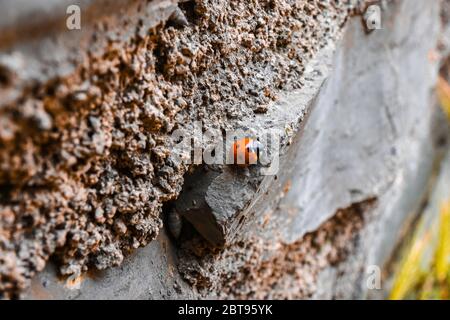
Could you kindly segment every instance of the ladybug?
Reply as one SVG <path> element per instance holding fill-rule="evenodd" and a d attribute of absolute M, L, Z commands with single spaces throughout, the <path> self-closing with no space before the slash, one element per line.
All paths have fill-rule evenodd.
<path fill-rule="evenodd" d="M 233 163 L 241 167 L 248 167 L 246 166 L 257 164 L 259 156 L 259 152 L 262 148 L 262 144 L 258 141 L 248 137 L 246 137 L 238 140 L 236 139 L 233 144 L 231 148 L 232 157 L 233 159 Z"/>

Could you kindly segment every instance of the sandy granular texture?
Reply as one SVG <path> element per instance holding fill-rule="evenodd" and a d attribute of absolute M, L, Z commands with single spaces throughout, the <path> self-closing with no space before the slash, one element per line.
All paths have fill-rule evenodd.
<path fill-rule="evenodd" d="M 127 42 L 111 39 L 101 52 L 89 52 L 83 64 L 70 76 L 28 86 L 11 101 L 1 102 L 0 117 L 0 297 L 16 297 L 36 272 L 42 270 L 50 257 L 54 256 L 59 263 L 62 275 L 79 274 L 91 268 L 102 269 L 120 264 L 128 252 L 146 244 L 157 236 L 162 224 L 160 215 L 162 203 L 176 197 L 180 190 L 187 166 L 171 157 L 169 133 L 175 128 L 188 125 L 193 120 L 203 120 L 205 127 L 230 128 L 234 120 L 266 111 L 278 91 L 302 87 L 298 80 L 308 59 L 329 41 L 337 37 L 343 24 L 356 5 L 347 5 L 348 1 L 302 1 L 276 0 L 254 1 L 198 0 L 181 3 L 190 24 L 184 27 L 161 25 L 142 36 L 137 33 Z M 2 66 L 0 80 L 3 92 L 16 87 L 14 74 Z"/>
<path fill-rule="evenodd" d="M 185 279 L 206 295 L 213 291 L 221 298 L 228 299 L 300 299 L 311 298 L 316 291 L 317 277 L 324 268 L 343 262 L 356 246 L 360 232 L 364 226 L 370 209 L 375 202 L 373 198 L 338 211 L 335 216 L 328 220 L 317 230 L 307 234 L 301 239 L 291 244 L 265 242 L 259 238 L 253 236 L 249 239 L 241 239 L 234 245 L 220 252 L 208 252 L 206 247 L 199 251 L 199 246 L 190 244 L 185 246 L 180 259 L 179 269 Z"/>

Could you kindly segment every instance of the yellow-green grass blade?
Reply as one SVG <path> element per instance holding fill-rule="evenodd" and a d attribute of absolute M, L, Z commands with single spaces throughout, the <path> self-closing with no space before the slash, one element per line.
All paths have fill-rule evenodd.
<path fill-rule="evenodd" d="M 442 108 L 447 115 L 449 120 L 450 120 L 450 86 L 448 82 L 443 78 L 441 77 L 440 76 L 438 80 L 437 91 L 439 102 Z"/>
<path fill-rule="evenodd" d="M 450 202 L 448 202 L 443 204 L 440 213 L 440 217 L 439 238 L 436 250 L 435 259 L 435 271 L 436 277 L 439 282 L 444 283 L 448 276 L 450 267 Z"/>
<path fill-rule="evenodd" d="M 397 300 L 404 299 L 407 295 L 420 281 L 422 277 L 421 266 L 423 254 L 431 239 L 429 232 L 421 236 L 415 236 L 411 247 L 404 258 L 394 279 L 394 283 L 389 298 L 393 300 Z"/>

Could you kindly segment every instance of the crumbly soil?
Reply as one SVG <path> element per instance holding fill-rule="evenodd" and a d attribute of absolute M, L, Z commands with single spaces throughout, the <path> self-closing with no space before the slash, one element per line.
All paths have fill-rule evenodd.
<path fill-rule="evenodd" d="M 233 126 L 233 121 L 265 112 L 280 91 L 301 88 L 300 78 L 306 62 L 323 46 L 338 37 L 343 24 L 359 3 L 348 5 L 348 1 L 238 0 L 197 0 L 180 3 L 189 23 L 186 27 L 163 23 L 142 36 L 138 32 L 128 40 L 111 39 L 105 48 L 86 54 L 86 59 L 71 75 L 29 85 L 0 108 L 0 298 L 17 298 L 35 273 L 43 269 L 50 257 L 54 257 L 62 275 L 78 275 L 91 268 L 102 269 L 119 265 L 129 252 L 148 243 L 156 237 L 162 226 L 161 209 L 163 203 L 177 197 L 188 165 L 176 161 L 172 155 L 169 135 L 175 128 L 188 127 L 194 120 L 202 120 L 205 128 L 225 129 Z M 222 285 L 225 293 L 238 297 L 251 296 L 257 289 L 238 286 L 248 277 L 263 276 L 255 285 L 268 288 L 271 284 L 264 275 L 283 277 L 278 267 L 281 258 L 294 272 L 296 257 L 290 256 L 291 246 L 286 246 L 275 260 L 266 262 L 254 274 L 243 270 L 233 281 Z M 5 67 L 0 67 L 0 85 L 2 94 L 18 86 L 18 79 Z M 299 257 L 308 248 L 321 252 L 329 250 L 316 248 L 314 238 L 294 245 Z M 248 244 L 236 245 L 250 261 L 255 253 Z M 320 253 L 323 260 L 334 253 Z M 92 36 L 92 48 L 97 40 Z M 352 229 L 344 233 L 350 236 Z"/>

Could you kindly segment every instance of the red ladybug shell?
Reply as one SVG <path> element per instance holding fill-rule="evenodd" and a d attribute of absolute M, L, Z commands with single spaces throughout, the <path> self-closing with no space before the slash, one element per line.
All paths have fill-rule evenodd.
<path fill-rule="evenodd" d="M 235 141 L 232 146 L 231 150 L 233 157 L 234 161 L 233 163 L 241 167 L 245 167 L 250 165 L 257 164 L 258 158 L 258 149 L 260 145 L 259 141 L 246 137 Z"/>

